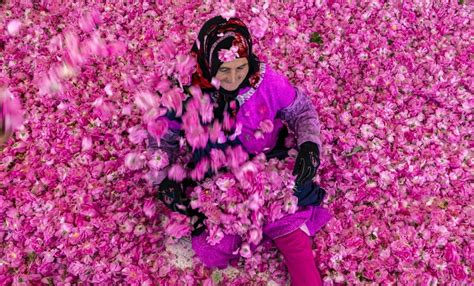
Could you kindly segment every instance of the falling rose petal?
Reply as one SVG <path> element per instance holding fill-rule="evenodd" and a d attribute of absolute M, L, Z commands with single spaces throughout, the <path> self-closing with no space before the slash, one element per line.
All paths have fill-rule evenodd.
<path fill-rule="evenodd" d="M 177 61 L 176 66 L 176 70 L 179 74 L 180 76 L 184 77 L 191 76 L 191 74 L 195 71 L 196 65 L 196 63 L 195 58 L 189 55 L 179 55 L 176 57 Z"/>
<path fill-rule="evenodd" d="M 272 120 L 268 119 L 267 119 L 260 122 L 259 127 L 263 133 L 270 133 L 272 132 L 274 127 L 273 124 Z"/>
<path fill-rule="evenodd" d="M 153 218 L 155 216 L 156 212 L 156 201 L 153 199 L 147 199 L 144 201 L 143 210 L 144 214 L 149 218 Z"/>
<path fill-rule="evenodd" d="M 193 180 L 197 180 L 198 181 L 203 179 L 206 173 L 209 169 L 210 167 L 210 163 L 209 159 L 205 158 L 203 159 L 201 159 L 193 170 L 191 170 L 190 175 Z"/>
<path fill-rule="evenodd" d="M 199 50 L 201 45 L 199 39 L 197 39 L 196 42 L 197 49 Z"/>
<path fill-rule="evenodd" d="M 230 113 L 224 113 L 224 118 L 222 124 L 222 126 L 223 130 L 228 131 L 230 131 L 232 129 L 233 123 L 236 121 L 228 114 Z"/>
<path fill-rule="evenodd" d="M 158 92 L 163 93 L 168 92 L 166 91 L 170 90 L 172 84 L 169 80 L 163 79 L 159 79 L 161 80 L 158 80 L 156 85 L 155 88 Z"/>
<path fill-rule="evenodd" d="M 264 154 L 260 154 L 250 162 L 236 163 L 233 173 L 220 173 L 215 180 L 208 180 L 201 184 L 191 193 L 192 199 L 191 204 L 193 208 L 200 208 L 208 219 L 206 224 L 209 230 L 209 236 L 205 239 L 211 244 L 219 243 L 223 238 L 223 232 L 239 233 L 243 240 L 243 245 L 248 244 L 258 245 L 263 238 L 262 225 L 265 217 L 269 218 L 274 221 L 289 213 L 295 213 L 298 200 L 294 195 L 294 176 L 289 175 L 292 170 L 287 164 L 294 160 L 290 158 L 284 163 L 275 160 L 268 163 Z M 247 215 L 248 220 L 236 220 L 233 216 L 222 213 L 219 205 L 228 204 L 230 200 L 228 212 L 232 214 L 238 211 L 236 206 L 240 205 L 240 217 Z M 239 147 L 234 150 L 228 150 L 225 159 L 235 157 L 231 152 L 239 153 Z M 261 184 L 269 188 L 264 192 L 259 192 L 260 187 L 255 184 Z M 250 257 L 245 248 L 241 254 L 239 250 L 235 253 Z M 269 209 L 262 207 L 270 203 L 274 206 Z M 243 213 L 242 205 L 248 210 L 247 214 Z M 250 252 L 253 253 L 253 249 L 250 245 Z M 269 198 L 273 195 L 275 201 Z M 280 173 L 275 171 L 280 169 Z M 267 161 L 268 166 L 264 165 Z"/>
<path fill-rule="evenodd" d="M 235 140 L 238 136 L 242 134 L 242 130 L 243 126 L 242 123 L 238 122 L 236 125 L 235 132 L 228 138 L 231 140 Z"/>
<path fill-rule="evenodd" d="M 63 42 L 63 38 L 60 36 L 62 35 L 57 35 L 53 37 L 52 37 L 49 44 L 48 45 L 48 50 L 50 53 L 54 53 L 57 52 L 63 48 L 64 43 Z"/>
<path fill-rule="evenodd" d="M 147 126 L 147 129 L 151 136 L 158 140 L 167 132 L 168 128 L 168 123 L 167 121 L 163 119 L 161 119 L 154 121 L 150 121 Z"/>
<path fill-rule="evenodd" d="M 221 144 L 225 144 L 223 143 L 227 142 L 227 136 L 223 133 L 225 132 L 220 131 L 218 134 L 217 143 Z"/>
<path fill-rule="evenodd" d="M 262 206 L 264 202 L 263 200 L 259 198 L 258 193 L 257 194 L 253 194 L 250 196 L 250 200 L 249 209 L 253 210 L 257 210 Z"/>
<path fill-rule="evenodd" d="M 209 123 L 213 120 L 214 116 L 214 108 L 212 103 L 208 96 L 207 98 L 209 98 L 207 100 L 203 100 L 200 105 L 199 111 L 201 118 L 202 123 L 205 124 Z"/>
<path fill-rule="evenodd" d="M 181 182 L 186 176 L 186 171 L 182 166 L 178 164 L 173 164 L 175 165 L 172 165 L 168 173 L 168 177 L 178 182 Z"/>
<path fill-rule="evenodd" d="M 220 80 L 216 79 L 218 78 L 213 77 L 211 81 L 212 86 L 217 90 L 219 90 L 221 84 Z"/>
<path fill-rule="evenodd" d="M 162 105 L 167 108 L 176 112 L 176 116 L 181 116 L 183 111 L 183 100 L 185 99 L 185 95 L 178 89 L 177 88 L 173 88 L 162 95 L 161 101 Z"/>
<path fill-rule="evenodd" d="M 98 25 L 102 24 L 102 18 L 99 10 L 94 8 L 90 11 L 90 13 L 93 19 L 95 24 Z"/>
<path fill-rule="evenodd" d="M 93 56 L 107 56 L 109 52 L 107 48 L 106 43 L 97 32 L 96 32 L 89 38 L 82 43 L 80 52 L 83 57 L 85 58 Z"/>
<path fill-rule="evenodd" d="M 63 91 L 63 86 L 60 81 L 58 77 L 53 73 L 50 72 L 48 75 L 43 75 L 43 76 L 39 83 L 39 94 L 42 95 L 53 95 L 64 92 Z"/>
<path fill-rule="evenodd" d="M 145 164 L 145 159 L 146 161 L 145 155 L 134 152 L 133 152 L 126 154 L 124 161 L 125 166 L 131 170 L 137 170 L 143 168 L 143 167 Z"/>
<path fill-rule="evenodd" d="M 209 101 L 209 96 L 204 96 L 202 91 L 201 88 L 198 87 L 194 85 L 190 87 L 189 86 L 189 91 L 192 96 L 193 96 L 195 100 L 191 103 L 197 103 L 196 107 L 200 105 L 198 103 L 203 100 Z"/>
<path fill-rule="evenodd" d="M 191 231 L 190 218 L 182 214 L 175 212 L 173 212 L 170 218 L 168 223 L 165 228 L 166 233 L 171 236 L 175 238 L 180 238 L 184 236 L 189 235 Z"/>
<path fill-rule="evenodd" d="M 139 91 L 135 96 L 135 103 L 141 110 L 146 111 L 150 110 L 150 109 L 158 107 L 159 103 L 159 100 L 157 96 L 148 91 Z"/>
<path fill-rule="evenodd" d="M 248 160 L 249 155 L 248 154 L 241 146 L 237 146 L 237 147 L 230 148 L 232 147 L 227 148 L 225 152 L 228 158 L 228 165 L 232 168 L 236 169 L 238 167 L 243 163 Z"/>
<path fill-rule="evenodd" d="M 93 30 L 95 27 L 95 23 L 92 14 L 89 12 L 85 12 L 79 20 L 79 26 L 83 31 L 87 33 L 93 31 Z"/>
<path fill-rule="evenodd" d="M 19 100 L 10 92 L 8 88 L 4 88 L 0 87 L 0 107 L 1 105 L 0 114 L 2 115 L 2 119 L 4 126 L 5 130 L 9 131 L 13 131 L 19 128 L 23 123 L 23 116 L 24 112 L 22 108 Z"/>
<path fill-rule="evenodd" d="M 79 66 L 85 63 L 86 61 L 86 56 L 81 53 L 80 48 L 80 44 L 79 37 L 75 34 L 71 32 L 67 32 L 64 37 L 65 39 L 64 43 L 65 43 L 67 55 L 67 58 L 72 65 L 76 65 Z"/>
<path fill-rule="evenodd" d="M 290 148 L 290 149 L 295 147 L 297 143 L 296 140 L 295 136 L 291 134 L 289 134 L 289 136 L 285 138 L 284 145 L 286 148 Z"/>
<path fill-rule="evenodd" d="M 212 143 L 215 143 L 218 139 L 221 134 L 225 137 L 221 130 L 222 130 L 220 123 L 218 121 L 214 121 L 212 124 L 211 128 L 209 130 L 209 138 Z"/>
<path fill-rule="evenodd" d="M 70 65 L 65 62 L 61 63 L 63 64 L 60 64 L 56 67 L 55 74 L 57 74 L 60 79 L 69 79 L 77 76 L 78 75 L 78 71 L 71 65 Z"/>
<path fill-rule="evenodd" d="M 133 126 L 128 129 L 128 133 L 129 133 L 128 137 L 130 141 L 134 144 L 140 144 L 143 140 L 147 138 L 148 136 L 147 132 L 139 126 Z"/>
<path fill-rule="evenodd" d="M 19 32 L 21 28 L 22 24 L 20 20 L 16 19 L 12 20 L 7 24 L 7 31 L 10 36 L 14 36 L 18 35 Z"/>

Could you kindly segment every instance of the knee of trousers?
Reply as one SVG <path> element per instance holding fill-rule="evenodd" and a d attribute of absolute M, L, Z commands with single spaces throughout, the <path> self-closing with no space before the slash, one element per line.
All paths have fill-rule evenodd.
<path fill-rule="evenodd" d="M 225 235 L 219 243 L 215 245 L 212 245 L 207 242 L 206 239 L 208 232 L 206 231 L 197 236 L 192 237 L 192 247 L 195 253 L 199 258 L 203 264 L 210 268 L 223 268 L 227 267 L 230 260 L 239 257 L 239 254 L 233 254 L 238 248 L 242 242 L 240 236 L 236 235 Z"/>

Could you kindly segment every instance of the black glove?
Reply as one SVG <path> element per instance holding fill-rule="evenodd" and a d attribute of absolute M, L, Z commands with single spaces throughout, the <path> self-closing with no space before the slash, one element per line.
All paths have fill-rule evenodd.
<path fill-rule="evenodd" d="M 188 213 L 189 200 L 184 193 L 181 184 L 175 181 L 165 178 L 161 183 L 157 195 L 158 199 L 164 203 L 170 210 L 184 214 Z"/>
<path fill-rule="evenodd" d="M 178 212 L 187 216 L 191 218 L 191 221 L 195 221 L 193 225 L 192 235 L 198 235 L 204 231 L 206 227 L 203 222 L 206 218 L 206 216 L 197 210 L 190 208 L 190 199 L 186 197 L 181 183 L 165 178 L 161 183 L 157 195 L 158 199 L 162 201 L 165 205 L 173 211 Z"/>
<path fill-rule="evenodd" d="M 297 186 L 295 190 L 294 194 L 298 199 L 298 206 L 310 206 L 308 205 L 316 206 L 320 205 L 323 201 L 326 194 L 326 191 L 317 184 L 309 180 L 302 185 Z"/>
<path fill-rule="evenodd" d="M 302 144 L 299 151 L 296 159 L 295 166 L 293 171 L 293 175 L 296 175 L 296 185 L 302 185 L 308 180 L 313 179 L 320 164 L 319 153 L 319 149 L 317 144 L 309 141 Z"/>
<path fill-rule="evenodd" d="M 196 222 L 193 225 L 193 229 L 191 233 L 192 236 L 197 236 L 201 234 L 201 233 L 205 231 L 206 227 L 204 224 L 204 220 L 206 219 L 206 216 L 200 212 L 197 211 L 197 210 L 193 210 L 191 211 L 195 211 L 197 218 Z"/>

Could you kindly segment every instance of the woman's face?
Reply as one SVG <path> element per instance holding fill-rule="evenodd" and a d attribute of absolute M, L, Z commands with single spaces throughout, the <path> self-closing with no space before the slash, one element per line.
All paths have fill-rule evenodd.
<path fill-rule="evenodd" d="M 226 62 L 221 65 L 218 70 L 215 77 L 220 81 L 220 86 L 224 89 L 228 91 L 233 91 L 237 89 L 246 77 L 249 71 L 249 66 L 247 58 L 239 58 L 230 62 Z"/>

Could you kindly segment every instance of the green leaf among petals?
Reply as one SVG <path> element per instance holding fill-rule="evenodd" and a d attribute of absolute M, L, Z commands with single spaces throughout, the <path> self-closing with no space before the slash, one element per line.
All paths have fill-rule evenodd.
<path fill-rule="evenodd" d="M 323 41 L 320 34 L 317 32 L 313 32 L 311 36 L 310 42 L 312 43 L 316 43 L 320 45 L 324 44 L 323 43 Z"/>

